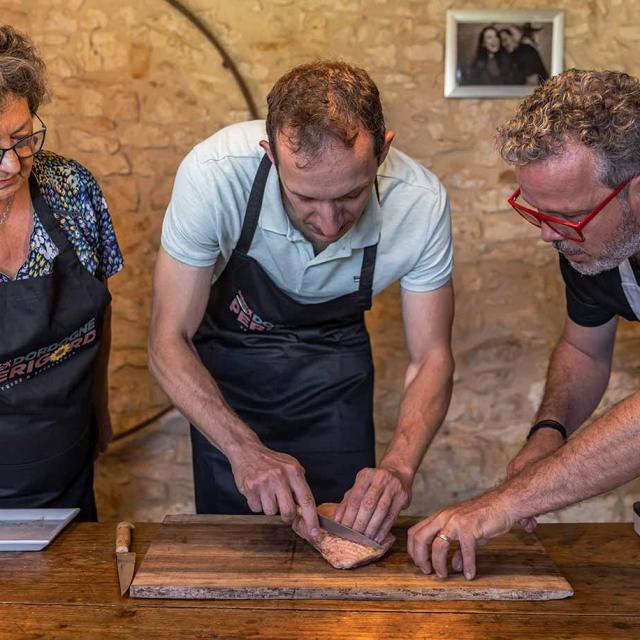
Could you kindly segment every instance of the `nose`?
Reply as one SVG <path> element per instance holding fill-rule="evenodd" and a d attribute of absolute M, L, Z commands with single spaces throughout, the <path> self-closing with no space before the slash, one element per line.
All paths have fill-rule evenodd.
<path fill-rule="evenodd" d="M 337 235 L 337 234 L 342 226 L 342 219 L 336 201 L 323 201 L 318 208 L 318 226 L 320 231 L 323 235 L 331 237 Z"/>
<path fill-rule="evenodd" d="M 5 174 L 5 178 L 8 176 L 12 176 L 19 173 L 21 165 L 19 158 L 13 149 L 9 149 L 4 152 L 2 160 L 0 163 L 0 174 Z"/>
<path fill-rule="evenodd" d="M 540 227 L 541 237 L 543 241 L 548 243 L 556 241 L 564 240 L 566 238 L 559 233 L 546 223 L 542 222 Z"/>

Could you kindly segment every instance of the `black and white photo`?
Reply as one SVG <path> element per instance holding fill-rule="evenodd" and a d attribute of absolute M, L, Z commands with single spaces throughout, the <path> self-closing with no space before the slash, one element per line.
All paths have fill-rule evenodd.
<path fill-rule="evenodd" d="M 562 71 L 562 38 L 563 14 L 559 11 L 448 11 L 445 69 L 445 97 L 517 97 L 526 95 L 552 75 Z"/>

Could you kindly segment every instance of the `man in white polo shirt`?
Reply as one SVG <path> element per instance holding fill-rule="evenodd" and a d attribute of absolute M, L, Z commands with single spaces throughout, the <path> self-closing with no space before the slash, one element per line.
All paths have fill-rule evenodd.
<path fill-rule="evenodd" d="M 450 341 L 453 306 L 450 218 L 446 192 L 435 176 L 407 156 L 389 147 L 395 135 L 386 130 L 377 87 L 364 70 L 339 62 L 318 62 L 296 67 L 279 80 L 268 96 L 268 120 L 230 125 L 196 146 L 181 163 L 163 226 L 162 241 L 155 272 L 149 352 L 150 368 L 168 395 L 191 422 L 196 504 L 199 513 L 278 513 L 289 522 L 299 510 L 311 537 L 317 536 L 316 502 L 341 502 L 335 518 L 380 541 L 399 512 L 409 504 L 414 475 L 448 408 L 453 368 Z M 395 434 L 376 467 L 373 423 L 373 361 L 364 316 L 373 295 L 399 279 L 409 363 Z"/>

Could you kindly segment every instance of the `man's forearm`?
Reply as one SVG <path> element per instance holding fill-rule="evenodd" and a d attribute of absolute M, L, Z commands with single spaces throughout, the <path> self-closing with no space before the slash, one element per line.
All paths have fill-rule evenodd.
<path fill-rule="evenodd" d="M 530 466 L 492 492 L 494 496 L 509 512 L 515 520 L 535 516 L 564 507 L 615 488 L 640 475 L 640 458 L 637 454 L 640 449 L 640 394 L 636 393 L 624 400 L 573 438 L 554 454 Z"/>
<path fill-rule="evenodd" d="M 218 448 L 230 459 L 247 443 L 258 444 L 259 440 L 255 433 L 239 418 L 226 402 L 212 377 L 203 365 L 192 344 L 185 338 L 162 339 L 156 338 L 151 341 L 149 352 L 149 367 L 163 389 L 183 415 L 200 430 L 211 443 Z"/>
<path fill-rule="evenodd" d="M 429 445 L 444 419 L 450 402 L 454 365 L 452 355 L 448 352 L 429 355 L 419 367 L 410 365 L 407 371 L 405 389 L 401 403 L 397 425 L 391 441 L 379 465 L 388 466 L 398 470 L 405 478 L 411 482 L 424 456 Z"/>
<path fill-rule="evenodd" d="M 600 362 L 579 350 L 561 338 L 554 350 L 550 361 L 543 400 L 537 414 L 536 420 L 553 419 L 565 425 L 569 434 L 575 431 L 592 413 L 600 402 L 608 383 L 610 372 L 609 363 Z"/>

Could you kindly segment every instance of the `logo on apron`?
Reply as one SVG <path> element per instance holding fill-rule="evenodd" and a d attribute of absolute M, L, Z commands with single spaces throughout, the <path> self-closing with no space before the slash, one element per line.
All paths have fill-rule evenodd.
<path fill-rule="evenodd" d="M 229 307 L 231 311 L 240 325 L 241 330 L 246 331 L 255 331 L 260 332 L 269 331 L 274 328 L 274 324 L 263 320 L 249 307 L 244 298 L 242 291 L 238 290 Z"/>
<path fill-rule="evenodd" d="M 58 342 L 45 346 L 21 356 L 17 356 L 0 364 L 0 391 L 4 391 L 23 381 L 50 369 L 71 357 L 75 352 L 95 342 L 97 336 L 95 316 L 82 326 Z"/>

